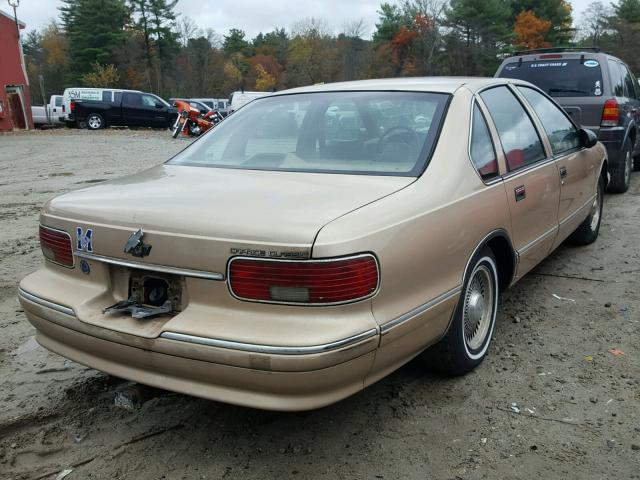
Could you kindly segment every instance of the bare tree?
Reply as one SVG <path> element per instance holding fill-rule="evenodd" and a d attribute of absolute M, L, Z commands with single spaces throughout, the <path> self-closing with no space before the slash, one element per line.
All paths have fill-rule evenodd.
<path fill-rule="evenodd" d="M 589 42 L 595 45 L 599 45 L 602 35 L 607 32 L 609 19 L 613 14 L 612 9 L 600 1 L 594 1 L 588 5 L 587 9 L 582 14 L 580 23 L 576 35 L 578 40 L 585 42 Z"/>
<path fill-rule="evenodd" d="M 292 36 L 300 36 L 304 37 L 309 36 L 313 36 L 321 38 L 333 36 L 333 30 L 327 20 L 322 18 L 309 17 L 305 19 L 294 23 L 291 28 Z"/>
<path fill-rule="evenodd" d="M 177 23 L 176 27 L 179 41 L 181 45 L 186 47 L 190 39 L 198 37 L 203 35 L 203 33 L 194 20 L 184 14 Z"/>
<path fill-rule="evenodd" d="M 343 28 L 343 32 L 344 36 L 350 38 L 361 38 L 365 37 L 368 32 L 363 18 L 358 19 L 344 24 Z"/>

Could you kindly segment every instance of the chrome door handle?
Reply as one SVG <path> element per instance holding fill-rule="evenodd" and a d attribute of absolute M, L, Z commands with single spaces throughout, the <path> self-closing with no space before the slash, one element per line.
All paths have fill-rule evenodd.
<path fill-rule="evenodd" d="M 560 167 L 560 174 L 561 184 L 564 184 L 568 174 L 566 167 Z"/>

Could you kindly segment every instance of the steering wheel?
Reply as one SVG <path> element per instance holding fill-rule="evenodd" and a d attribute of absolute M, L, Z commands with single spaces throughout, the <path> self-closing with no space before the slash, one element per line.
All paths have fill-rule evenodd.
<path fill-rule="evenodd" d="M 408 146 L 413 148 L 417 151 L 419 144 L 419 138 L 416 132 L 411 128 L 403 126 L 397 126 L 391 128 L 382 135 L 379 140 L 380 150 L 384 150 L 385 144 L 392 141 L 400 141 Z"/>

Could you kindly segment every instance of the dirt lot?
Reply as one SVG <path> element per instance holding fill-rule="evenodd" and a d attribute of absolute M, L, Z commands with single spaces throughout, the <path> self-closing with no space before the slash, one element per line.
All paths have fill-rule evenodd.
<path fill-rule="evenodd" d="M 38 210 L 43 202 L 56 194 L 129 173 L 160 162 L 186 145 L 186 141 L 173 141 L 166 132 L 134 131 L 58 131 L 0 135 L 0 478 L 54 478 L 65 469 L 74 470 L 65 479 L 206 479 L 229 478 L 425 479 L 640 478 L 640 174 L 634 174 L 630 193 L 606 197 L 600 240 L 586 248 L 562 247 L 505 296 L 489 356 L 480 368 L 464 378 L 444 379 L 428 374 L 418 362 L 412 362 L 379 383 L 336 405 L 303 414 L 271 413 L 226 405 L 171 393 L 162 393 L 133 412 L 114 407 L 113 394 L 124 386 L 120 381 L 66 360 L 39 347 L 16 299 L 17 282 L 43 262 L 36 236 Z M 624 355 L 608 352 L 618 348 Z"/>

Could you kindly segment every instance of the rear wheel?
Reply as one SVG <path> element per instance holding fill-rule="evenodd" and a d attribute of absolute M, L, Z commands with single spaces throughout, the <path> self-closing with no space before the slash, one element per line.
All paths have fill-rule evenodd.
<path fill-rule="evenodd" d="M 597 193 L 588 216 L 580 226 L 573 232 L 569 238 L 569 242 L 575 245 L 587 245 L 593 243 L 598 237 L 602 216 L 603 206 L 604 180 L 602 176 L 600 176 L 597 188 Z"/>
<path fill-rule="evenodd" d="M 494 330 L 499 295 L 497 261 L 490 247 L 485 247 L 473 257 L 468 274 L 464 282 L 461 296 L 448 331 L 443 339 L 424 353 L 423 358 L 426 364 L 431 368 L 447 375 L 458 376 L 468 373 L 479 365 L 486 355 Z"/>
<path fill-rule="evenodd" d="M 609 186 L 609 191 L 615 193 L 623 193 L 627 191 L 629 187 L 632 168 L 632 149 L 630 140 L 626 139 L 621 153 L 621 157 L 617 165 L 612 169 L 611 176 L 611 180 Z"/>
<path fill-rule="evenodd" d="M 86 124 L 89 130 L 96 130 L 100 129 L 104 127 L 104 119 L 101 114 L 95 113 L 90 113 L 86 119 Z"/>

